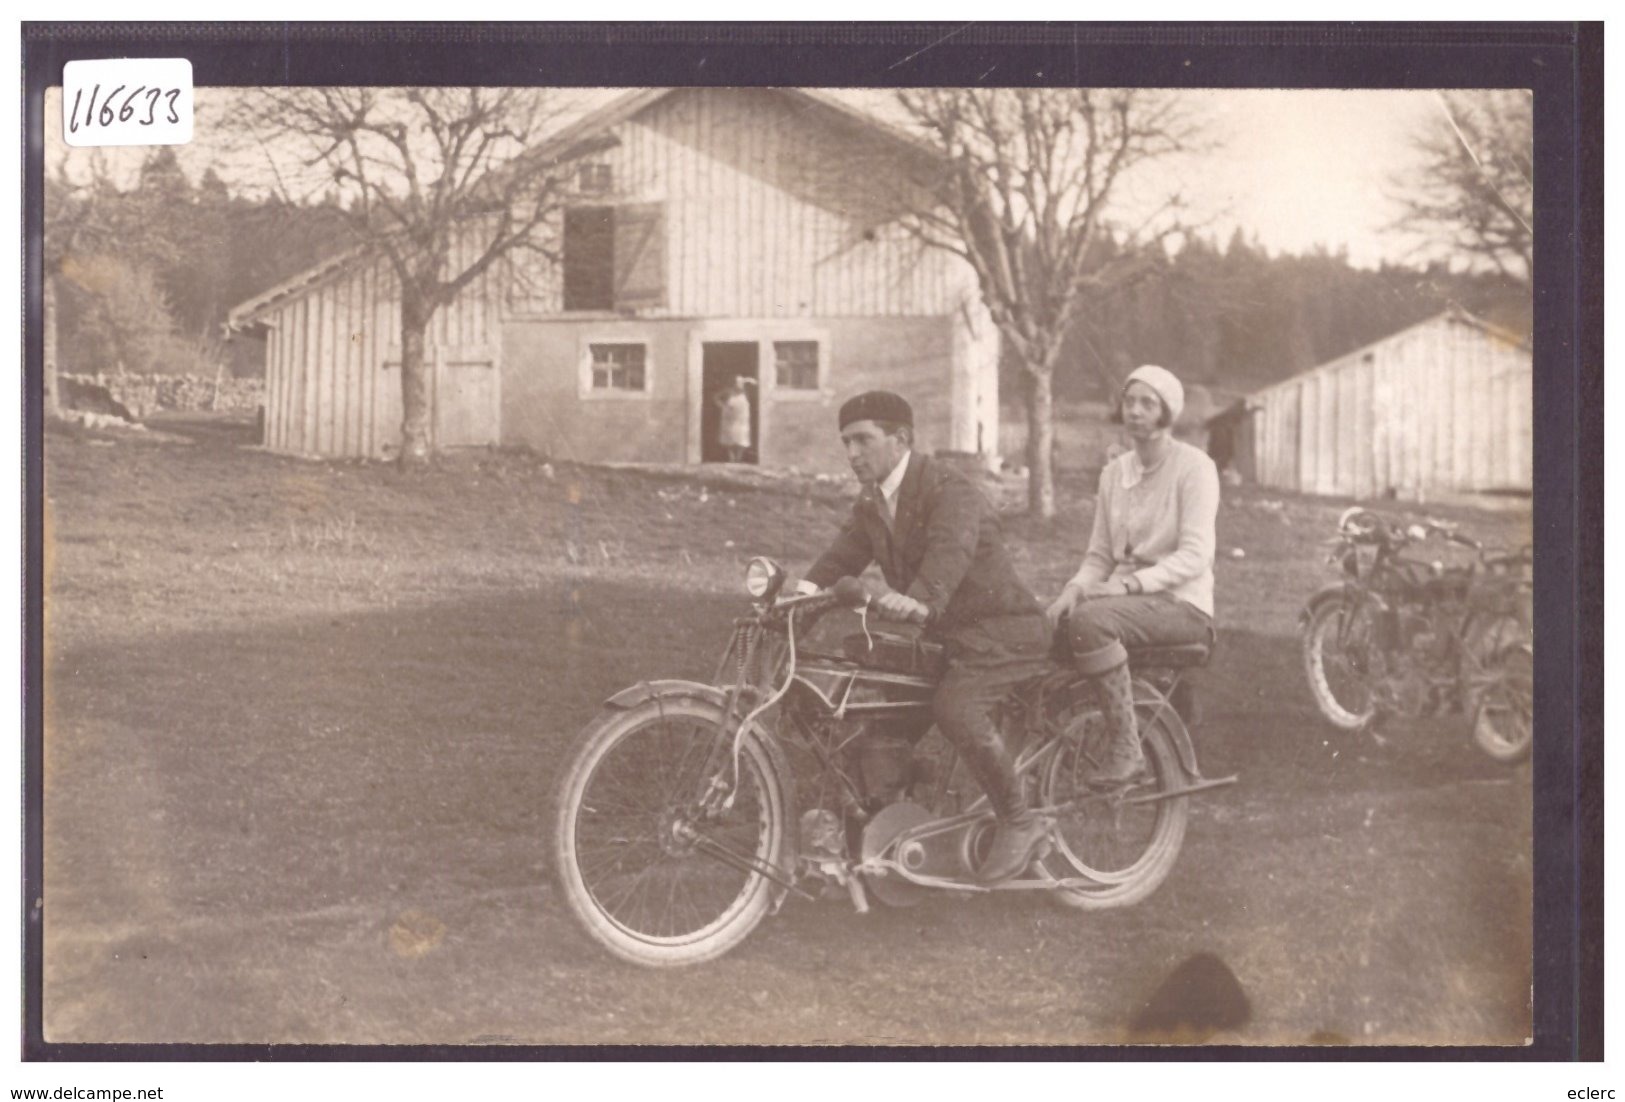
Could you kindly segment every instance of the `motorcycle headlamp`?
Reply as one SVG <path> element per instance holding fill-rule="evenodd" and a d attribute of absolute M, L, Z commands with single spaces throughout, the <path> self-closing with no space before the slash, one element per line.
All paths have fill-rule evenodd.
<path fill-rule="evenodd" d="M 771 599 L 783 585 L 786 575 L 782 568 L 770 559 L 763 557 L 752 558 L 747 566 L 745 577 L 746 590 L 752 597 L 760 599 Z"/>

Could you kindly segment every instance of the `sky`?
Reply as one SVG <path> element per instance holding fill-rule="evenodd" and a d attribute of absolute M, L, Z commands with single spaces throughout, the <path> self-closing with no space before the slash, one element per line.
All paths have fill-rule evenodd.
<path fill-rule="evenodd" d="M 1369 267 L 1385 259 L 1401 261 L 1415 243 L 1385 231 L 1398 213 L 1391 199 L 1391 179 L 1415 166 L 1411 135 L 1440 119 L 1437 97 L 1431 92 L 1383 91 L 1297 91 L 1257 90 L 1214 92 L 1204 95 L 1224 136 L 1224 148 L 1193 173 L 1193 183 L 1204 200 L 1227 212 L 1220 221 L 1243 229 L 1274 250 L 1305 251 L 1320 243 L 1332 249 L 1346 247 L 1352 262 Z"/>
<path fill-rule="evenodd" d="M 1415 165 L 1411 136 L 1440 119 L 1437 97 L 1429 91 L 1342 90 L 1196 90 L 1189 94 L 1215 146 L 1210 153 L 1157 167 L 1155 178 L 1139 181 L 1146 200 L 1164 194 L 1175 181 L 1210 236 L 1222 243 L 1238 228 L 1271 251 L 1346 250 L 1351 262 L 1363 266 L 1417 260 L 1416 242 L 1386 229 L 1397 216 L 1390 182 Z M 179 152 L 194 180 L 210 164 L 233 185 L 264 177 L 264 161 L 225 151 L 226 130 L 217 121 L 234 93 L 225 89 L 199 89 L 195 142 Z M 131 179 L 141 150 L 105 150 L 116 171 Z M 60 108 L 47 99 L 47 129 L 60 156 Z M 860 105 L 878 104 L 886 92 L 848 91 L 835 93 Z M 604 89 L 570 92 L 586 106 L 601 103 L 610 95 Z M 71 154 L 82 165 L 86 150 Z"/>

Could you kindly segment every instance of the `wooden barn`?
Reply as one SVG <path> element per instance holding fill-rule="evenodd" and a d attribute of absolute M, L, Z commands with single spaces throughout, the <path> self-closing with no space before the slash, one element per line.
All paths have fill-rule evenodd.
<path fill-rule="evenodd" d="M 1389 496 L 1419 501 L 1441 495 L 1532 491 L 1532 360 L 1526 340 L 1455 308 L 1362 348 L 1248 396 L 1222 428 L 1234 433 L 1232 462 L 1241 475 L 1266 486 L 1309 493 L 1364 498 Z"/>
<path fill-rule="evenodd" d="M 846 470 L 833 425 L 837 404 L 859 390 L 885 385 L 911 398 L 922 448 L 986 454 L 996 451 L 998 335 L 982 306 L 970 266 L 949 253 L 922 247 L 886 211 L 897 189 L 890 168 L 927 154 L 911 140 L 837 99 L 794 89 L 694 89 L 633 90 L 610 99 L 552 139 L 574 143 L 608 135 L 614 143 L 581 167 L 575 201 L 554 227 L 563 260 L 496 267 L 435 318 L 430 332 L 431 430 L 435 447 L 527 445 L 558 458 L 586 461 L 693 463 L 718 459 L 716 394 L 735 378 L 751 380 L 753 439 L 748 461 L 813 470 Z M 265 444 L 275 451 L 334 457 L 392 457 L 400 439 L 399 305 L 384 261 L 342 256 L 290 280 L 232 311 L 234 330 L 264 336 L 266 371 Z"/>

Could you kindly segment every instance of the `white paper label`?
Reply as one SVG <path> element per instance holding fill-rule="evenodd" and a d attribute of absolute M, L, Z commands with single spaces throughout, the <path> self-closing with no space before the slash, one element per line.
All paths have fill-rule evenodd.
<path fill-rule="evenodd" d="M 131 58 L 70 61 L 64 65 L 63 82 L 64 136 L 69 146 L 177 145 L 191 142 L 193 131 L 193 91 L 191 62 L 183 58 L 144 59 Z"/>

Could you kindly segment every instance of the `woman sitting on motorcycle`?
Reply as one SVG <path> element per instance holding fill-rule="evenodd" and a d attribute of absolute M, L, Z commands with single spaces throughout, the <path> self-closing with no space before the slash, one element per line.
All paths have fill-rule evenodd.
<path fill-rule="evenodd" d="M 1087 779 L 1102 786 L 1131 782 L 1145 767 L 1136 725 L 1126 648 L 1208 642 L 1212 622 L 1216 516 L 1220 493 L 1216 466 L 1204 451 L 1173 438 L 1171 428 L 1184 406 L 1184 387 L 1170 371 L 1147 364 L 1131 372 L 1120 396 L 1121 417 L 1134 447 L 1107 464 L 1101 474 L 1091 537 L 1080 567 L 1045 613 L 1053 627 L 1064 618 L 1076 668 L 1097 683 L 1110 738 L 1107 753 Z"/>

